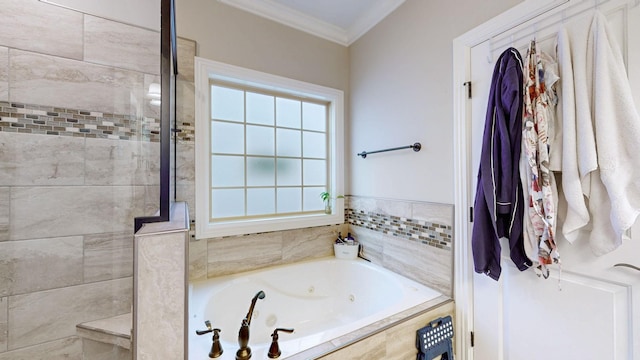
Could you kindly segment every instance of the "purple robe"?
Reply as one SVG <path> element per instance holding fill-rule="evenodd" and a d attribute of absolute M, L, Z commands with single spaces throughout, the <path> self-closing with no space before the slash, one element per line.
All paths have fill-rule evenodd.
<path fill-rule="evenodd" d="M 523 224 L 524 204 L 519 172 L 519 162 L 521 150 L 523 106 L 523 63 L 519 51 L 511 47 L 501 54 L 494 69 L 486 116 L 474 209 L 472 244 L 475 272 L 483 273 L 495 280 L 499 279 L 501 272 L 500 258 L 501 254 L 500 238 L 508 238 L 511 259 L 519 270 L 525 270 L 533 264 L 525 254 L 523 239 Z"/>

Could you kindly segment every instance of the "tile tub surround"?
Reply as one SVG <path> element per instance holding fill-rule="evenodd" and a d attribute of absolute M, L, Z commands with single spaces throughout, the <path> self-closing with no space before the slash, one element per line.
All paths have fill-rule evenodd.
<path fill-rule="evenodd" d="M 346 234 L 346 224 L 334 225 L 247 235 L 197 240 L 190 241 L 189 260 L 189 280 L 193 281 L 284 264 L 293 263 L 309 259 L 333 256 L 333 244 L 339 232 Z"/>
<path fill-rule="evenodd" d="M 453 220 L 453 205 L 411 201 L 394 200 L 366 197 L 346 196 L 346 221 L 349 225 L 349 230 L 364 247 L 365 256 L 373 262 L 437 290 L 448 296 L 452 296 L 453 268 L 453 234 L 452 230 Z"/>

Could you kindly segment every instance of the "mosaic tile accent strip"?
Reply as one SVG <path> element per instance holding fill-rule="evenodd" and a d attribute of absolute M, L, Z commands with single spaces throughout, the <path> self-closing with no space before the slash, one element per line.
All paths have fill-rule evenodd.
<path fill-rule="evenodd" d="M 350 225 L 362 227 L 386 234 L 417 241 L 427 245 L 442 249 L 452 250 L 452 226 L 428 222 L 428 221 L 408 219 L 386 214 L 382 214 L 347 208 L 345 212 L 345 221 Z"/>
<path fill-rule="evenodd" d="M 78 137 L 159 142 L 160 124 L 158 119 L 145 117 L 139 118 L 129 115 L 115 114 L 27 104 L 4 102 L 0 102 L 0 131 L 60 136 L 69 136 Z"/>
<path fill-rule="evenodd" d="M 177 133 L 178 140 L 181 141 L 191 142 L 195 140 L 195 127 L 192 123 L 186 122 L 182 122 L 180 127 L 180 131 L 178 132 Z"/>

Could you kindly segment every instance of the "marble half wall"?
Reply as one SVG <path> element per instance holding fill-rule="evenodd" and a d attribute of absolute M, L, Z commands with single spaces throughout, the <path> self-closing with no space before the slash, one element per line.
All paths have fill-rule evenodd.
<path fill-rule="evenodd" d="M 188 209 L 184 201 L 172 204 L 170 222 L 145 224 L 135 235 L 134 262 L 133 348 L 134 358 L 141 359 L 184 359 L 187 339 L 186 327 L 187 311 L 187 257 L 189 242 L 189 218 Z"/>

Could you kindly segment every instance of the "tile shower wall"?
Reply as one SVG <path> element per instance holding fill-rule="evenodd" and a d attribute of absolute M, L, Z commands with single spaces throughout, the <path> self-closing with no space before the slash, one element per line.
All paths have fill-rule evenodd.
<path fill-rule="evenodd" d="M 155 32 L 83 14 L 34 0 L 3 0 L 2 5 L 3 18 L 0 24 L 0 360 L 24 358 L 82 359 L 82 348 L 75 326 L 80 323 L 130 312 L 132 300 L 132 275 L 133 217 L 154 214 L 158 206 L 159 190 L 158 108 L 151 107 L 144 95 L 150 83 L 159 81 L 159 35 Z"/>

